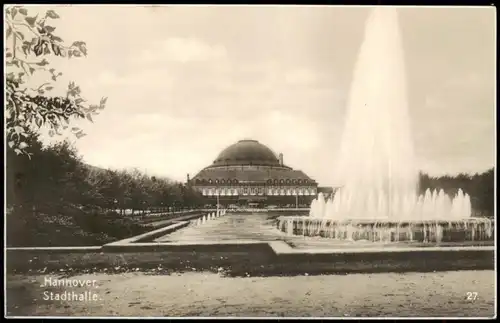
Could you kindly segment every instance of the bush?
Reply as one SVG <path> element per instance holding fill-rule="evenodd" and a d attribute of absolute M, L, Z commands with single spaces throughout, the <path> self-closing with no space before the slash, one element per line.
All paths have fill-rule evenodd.
<path fill-rule="evenodd" d="M 75 207 L 63 206 L 56 211 L 48 212 L 47 208 L 35 216 L 32 210 L 28 210 L 21 208 L 17 208 L 7 216 L 7 245 L 10 247 L 26 247 L 35 246 L 39 247 L 48 246 L 87 246 L 100 245 L 144 233 L 148 230 L 129 219 L 120 217 L 115 213 L 100 214 L 96 213 L 87 213 Z"/>

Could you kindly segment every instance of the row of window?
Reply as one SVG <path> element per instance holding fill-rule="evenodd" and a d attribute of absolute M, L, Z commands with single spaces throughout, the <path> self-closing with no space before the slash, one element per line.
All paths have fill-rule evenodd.
<path fill-rule="evenodd" d="M 226 179 L 228 180 L 223 179 L 219 180 L 220 179 L 211 180 L 213 179 L 204 180 L 206 179 L 196 179 L 195 182 L 197 184 L 214 184 L 212 183 L 219 184 L 237 184 L 239 180 L 233 179 Z M 282 180 L 274 179 L 275 180 L 271 179 L 267 180 L 268 185 L 269 184 L 304 184 L 311 183 L 306 179 L 285 179 L 287 180 L 281 179 Z"/>
<path fill-rule="evenodd" d="M 238 189 L 234 188 L 228 188 L 216 189 L 214 188 L 202 189 L 202 195 L 207 196 L 225 196 L 248 195 L 306 195 L 316 195 L 316 188 L 292 188 L 288 189 L 278 188 L 271 188 L 265 189 L 261 187 L 257 188 L 246 187 Z"/>

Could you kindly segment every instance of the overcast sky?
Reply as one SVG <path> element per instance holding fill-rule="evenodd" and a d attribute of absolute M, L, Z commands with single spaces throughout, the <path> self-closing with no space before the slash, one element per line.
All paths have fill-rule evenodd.
<path fill-rule="evenodd" d="M 80 85 L 86 98 L 97 101 L 103 96 L 109 97 L 107 107 L 92 123 L 83 123 L 87 136 L 75 142 L 86 162 L 98 166 L 116 168 L 132 167 L 179 180 L 185 179 L 186 173 L 194 174 L 212 162 L 223 148 L 243 138 L 252 138 L 283 154 L 286 164 L 304 171 L 323 185 L 335 185 L 333 170 L 342 128 L 347 96 L 368 10 L 361 7 L 181 6 L 171 7 L 66 6 L 54 8 L 61 17 L 54 26 L 65 41 L 86 40 L 89 53 L 87 59 L 55 60 L 53 65 L 64 73 L 61 81 L 65 87 L 71 79 Z M 494 7 L 486 8 L 401 8 L 399 12 L 407 69 L 409 104 L 418 168 L 433 174 L 483 171 L 495 164 L 495 35 L 496 17 Z"/>

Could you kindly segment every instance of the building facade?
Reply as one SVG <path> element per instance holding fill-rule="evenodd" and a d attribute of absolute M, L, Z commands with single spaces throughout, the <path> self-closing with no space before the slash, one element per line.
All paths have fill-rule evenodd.
<path fill-rule="evenodd" d="M 223 150 L 211 165 L 203 169 L 191 179 L 188 178 L 188 183 L 205 197 L 208 204 L 214 204 L 219 203 L 225 205 L 235 204 L 242 205 L 250 203 L 254 204 L 283 206 L 290 205 L 308 205 L 316 197 L 318 190 L 317 182 L 299 170 L 295 170 L 284 164 L 282 154 L 276 155 L 271 149 L 255 140 L 246 139 L 239 141 Z"/>

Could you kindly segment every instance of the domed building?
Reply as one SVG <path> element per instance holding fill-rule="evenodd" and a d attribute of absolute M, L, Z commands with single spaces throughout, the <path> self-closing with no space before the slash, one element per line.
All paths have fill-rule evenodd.
<path fill-rule="evenodd" d="M 203 169 L 190 180 L 188 176 L 188 183 L 202 194 L 207 200 L 207 204 L 216 204 L 218 199 L 220 204 L 225 205 L 237 204 L 241 205 L 252 204 L 284 206 L 289 205 L 308 205 L 316 197 L 318 187 L 317 183 L 303 172 L 285 165 L 282 154 L 276 155 L 271 149 L 255 140 L 246 139 L 239 141 L 223 150 L 210 166 Z"/>

